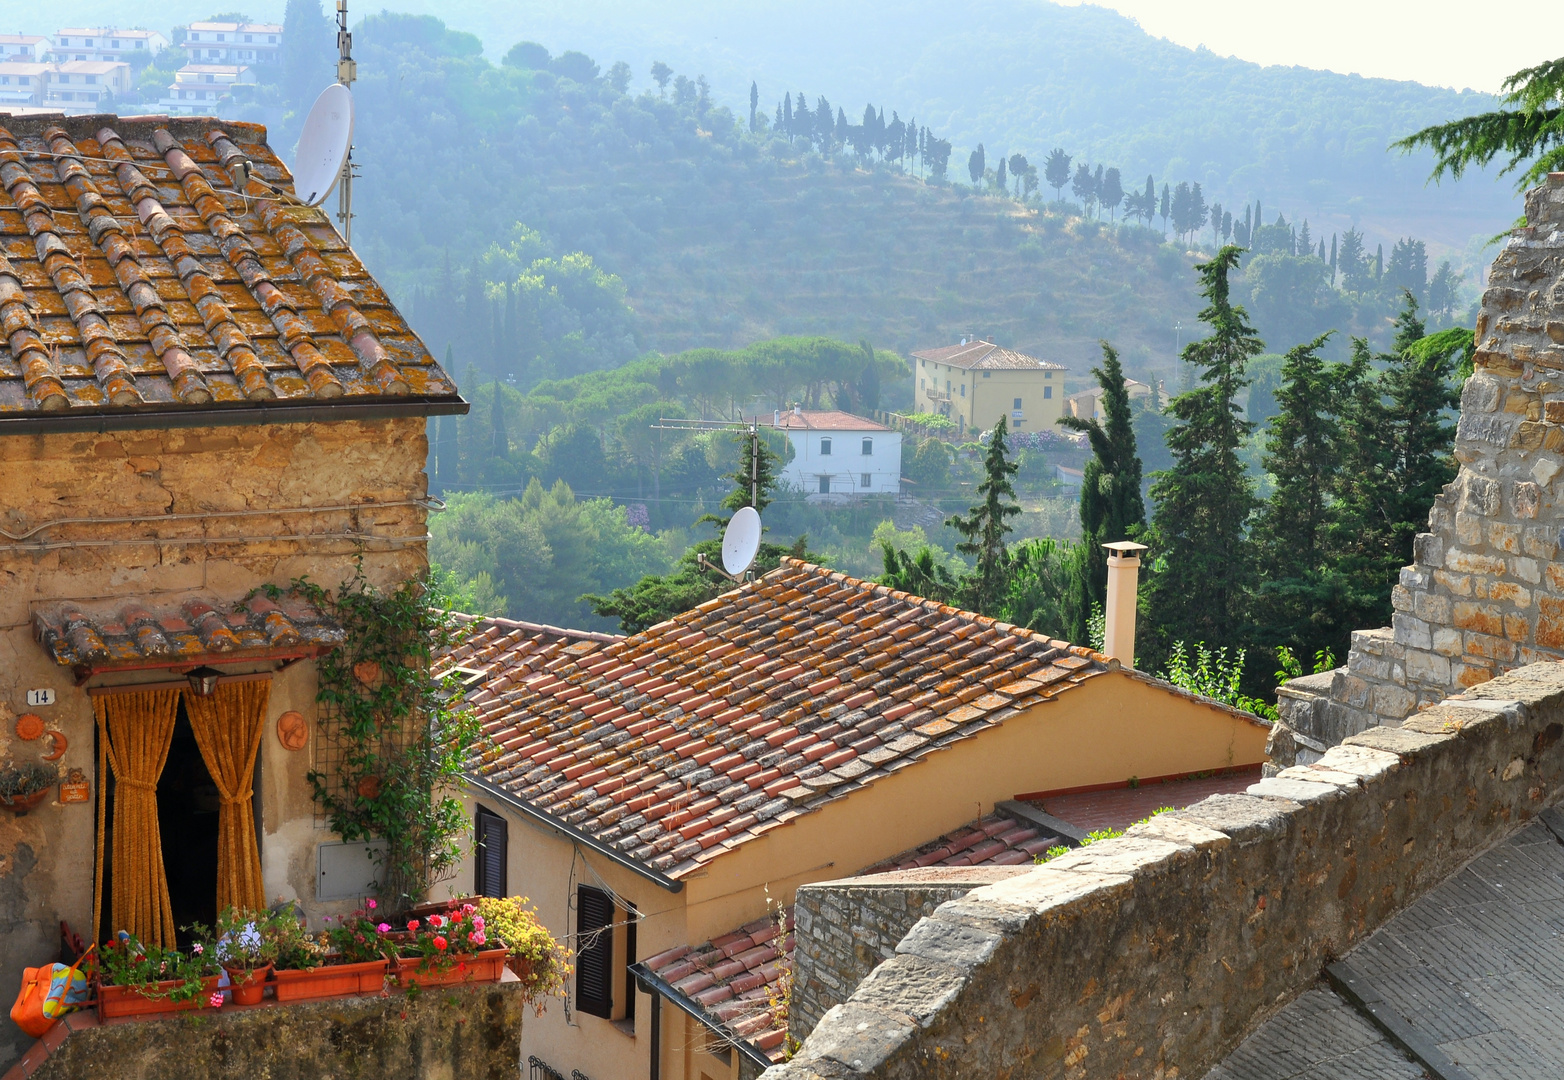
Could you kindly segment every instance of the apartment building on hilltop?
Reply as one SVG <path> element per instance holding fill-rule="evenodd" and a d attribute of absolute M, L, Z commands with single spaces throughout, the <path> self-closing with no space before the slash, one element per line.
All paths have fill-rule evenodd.
<path fill-rule="evenodd" d="M 1052 430 L 1064 410 L 1064 375 L 1067 369 L 1062 365 L 1003 348 L 981 338 L 965 338 L 956 345 L 913 352 L 911 356 L 916 363 L 914 394 L 917 411 L 942 415 L 957 423 L 960 431 L 990 429 L 1004 416 L 1011 430 Z"/>
<path fill-rule="evenodd" d="M 175 73 L 175 81 L 168 86 L 166 95 L 159 101 L 159 108 L 173 115 L 212 115 L 218 102 L 234 93 L 235 87 L 255 84 L 257 80 L 253 70 L 247 66 L 223 64 L 188 64 Z"/>
<path fill-rule="evenodd" d="M 41 59 L 47 51 L 49 46 L 48 39 L 39 35 L 0 34 L 0 63 L 15 60 L 31 62 Z"/>
<path fill-rule="evenodd" d="M 150 60 L 169 44 L 168 39 L 155 31 L 142 29 L 90 28 L 63 28 L 56 31 L 53 45 L 48 47 L 48 58 L 57 63 L 75 61 L 98 62 L 122 61 L 139 65 L 143 58 Z"/>
<path fill-rule="evenodd" d="M 279 63 L 283 29 L 281 24 L 225 22 L 197 22 L 189 25 L 182 46 L 191 65 L 267 65 Z"/>
<path fill-rule="evenodd" d="M 113 98 L 128 91 L 133 86 L 133 77 L 129 63 L 102 61 L 73 61 L 49 66 L 44 75 L 43 104 L 71 115 L 108 111 Z"/>

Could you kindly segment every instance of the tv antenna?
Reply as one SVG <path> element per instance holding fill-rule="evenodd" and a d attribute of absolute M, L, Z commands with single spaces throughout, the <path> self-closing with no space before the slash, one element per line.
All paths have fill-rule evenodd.
<path fill-rule="evenodd" d="M 320 205 L 342 180 L 351 142 L 354 115 L 352 93 L 342 84 L 332 84 L 322 91 L 309 113 L 299 140 L 293 172 L 296 196 L 308 206 Z"/>
<path fill-rule="evenodd" d="M 337 0 L 338 44 L 339 48 L 338 77 L 337 85 L 349 91 L 356 78 L 356 63 L 351 56 L 352 36 L 348 28 L 347 13 L 347 0 Z M 340 169 L 338 217 L 344 241 L 351 247 L 352 195 L 353 165 L 351 155 L 351 122 L 350 118 L 348 145 Z"/>
<path fill-rule="evenodd" d="M 758 501 L 759 457 L 759 417 L 748 421 L 709 421 L 660 418 L 658 423 L 650 426 L 655 430 L 730 430 L 746 432 L 749 439 L 751 503 L 735 512 L 724 532 L 722 547 L 722 567 L 713 563 L 702 553 L 697 554 L 698 564 L 740 584 L 757 557 L 763 529 L 760 516 L 755 505 Z"/>

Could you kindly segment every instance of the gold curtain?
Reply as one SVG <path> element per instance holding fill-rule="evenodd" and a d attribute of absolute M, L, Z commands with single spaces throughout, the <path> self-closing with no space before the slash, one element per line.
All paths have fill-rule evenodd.
<path fill-rule="evenodd" d="M 269 700 L 270 680 L 264 679 L 221 684 L 206 698 L 185 690 L 185 705 L 199 749 L 220 794 L 217 882 L 217 907 L 219 912 L 230 906 L 254 910 L 266 907 L 252 805 L 254 768 Z"/>
<path fill-rule="evenodd" d="M 125 929 L 144 942 L 169 947 L 175 945 L 175 931 L 161 846 L 156 789 L 168 756 L 177 713 L 179 690 L 170 689 L 96 696 L 93 700 L 100 736 L 99 838 L 94 903 L 94 940 L 100 931 L 103 857 L 102 761 L 112 767 L 115 780 L 111 910 L 112 930 Z"/>

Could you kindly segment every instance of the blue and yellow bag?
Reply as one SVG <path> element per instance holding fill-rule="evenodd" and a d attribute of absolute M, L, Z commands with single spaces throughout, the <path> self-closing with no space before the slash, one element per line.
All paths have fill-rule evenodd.
<path fill-rule="evenodd" d="M 86 1005 L 91 1000 L 91 985 L 88 976 L 79 970 L 92 951 L 93 945 L 72 966 L 56 963 L 50 966 L 24 969 L 20 993 L 10 1013 L 11 1019 L 32 1038 L 39 1038 L 61 1017 Z"/>

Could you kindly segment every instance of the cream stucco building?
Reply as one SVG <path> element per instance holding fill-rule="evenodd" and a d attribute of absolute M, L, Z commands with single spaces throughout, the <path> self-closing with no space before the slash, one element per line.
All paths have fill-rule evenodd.
<path fill-rule="evenodd" d="M 913 352 L 916 411 L 942 415 L 957 423 L 960 432 L 991 429 L 1003 416 L 1011 430 L 1031 431 L 1054 430 L 1057 419 L 1065 413 L 1065 366 L 1012 351 L 980 339 L 971 339 L 952 346 Z"/>

